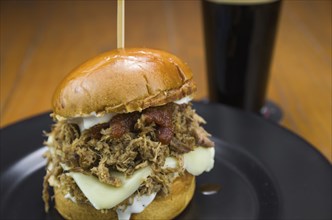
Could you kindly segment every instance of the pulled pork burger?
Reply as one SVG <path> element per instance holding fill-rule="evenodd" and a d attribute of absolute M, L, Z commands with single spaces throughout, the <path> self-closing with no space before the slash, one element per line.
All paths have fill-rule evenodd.
<path fill-rule="evenodd" d="M 195 113 L 190 102 L 196 89 L 192 76 L 192 72 L 186 64 L 174 55 L 161 51 L 149 49 L 118 49 L 100 55 L 84 63 L 72 71 L 57 88 L 52 101 L 54 123 L 46 143 L 48 150 L 45 155 L 48 161 L 44 181 L 43 196 L 46 212 L 49 208 L 49 186 L 53 187 L 55 202 L 55 207 L 65 219 L 172 219 L 183 211 L 192 198 L 195 188 L 195 176 L 212 169 L 214 164 L 214 144 L 209 138 L 209 134 L 200 126 L 206 122 Z"/>

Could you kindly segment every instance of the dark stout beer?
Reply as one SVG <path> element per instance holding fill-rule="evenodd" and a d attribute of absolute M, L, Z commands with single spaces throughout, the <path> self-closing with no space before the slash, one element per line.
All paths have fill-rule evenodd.
<path fill-rule="evenodd" d="M 265 95 L 274 43 L 279 12 L 281 2 L 277 0 L 203 0 L 202 6 L 203 10 L 206 52 L 209 87 L 209 97 L 211 101 L 221 102 L 230 105 L 250 111 L 259 112 L 263 105 L 265 100 Z"/>

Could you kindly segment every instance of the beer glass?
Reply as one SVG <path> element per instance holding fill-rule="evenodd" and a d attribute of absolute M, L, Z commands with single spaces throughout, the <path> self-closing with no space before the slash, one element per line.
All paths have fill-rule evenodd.
<path fill-rule="evenodd" d="M 207 70 L 208 74 L 209 100 L 215 102 L 219 102 L 249 111 L 256 112 L 260 112 L 265 102 L 265 96 L 274 44 L 281 2 L 280 0 L 202 0 Z"/>

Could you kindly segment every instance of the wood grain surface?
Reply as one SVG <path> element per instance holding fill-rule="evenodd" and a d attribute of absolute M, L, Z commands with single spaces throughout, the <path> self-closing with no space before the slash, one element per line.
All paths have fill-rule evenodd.
<path fill-rule="evenodd" d="M 101 52 L 116 48 L 116 1 L 70 1 L 1 1 L 1 111 L 0 126 L 3 127 L 28 117 L 50 110 L 50 101 L 55 87 L 68 72 L 83 61 Z M 331 0 L 285 0 L 283 3 L 275 51 L 269 84 L 267 98 L 275 102 L 283 109 L 284 115 L 281 125 L 301 136 L 312 144 L 331 161 L 331 12 Z M 149 0 L 137 1 L 126 1 L 126 34 L 125 43 L 126 47 L 145 47 L 158 48 L 174 53 L 186 61 L 192 68 L 198 87 L 197 99 L 207 98 L 207 88 L 201 6 L 199 1 L 191 0 L 183 1 Z"/>

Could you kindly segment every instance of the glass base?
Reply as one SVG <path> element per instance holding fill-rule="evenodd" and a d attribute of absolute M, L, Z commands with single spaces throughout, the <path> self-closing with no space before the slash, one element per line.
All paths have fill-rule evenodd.
<path fill-rule="evenodd" d="M 280 107 L 279 107 L 274 103 L 273 102 L 268 100 L 263 107 L 262 107 L 260 111 L 260 115 L 264 118 L 268 120 L 270 120 L 274 122 L 280 122 L 283 116 L 283 113 Z"/>

